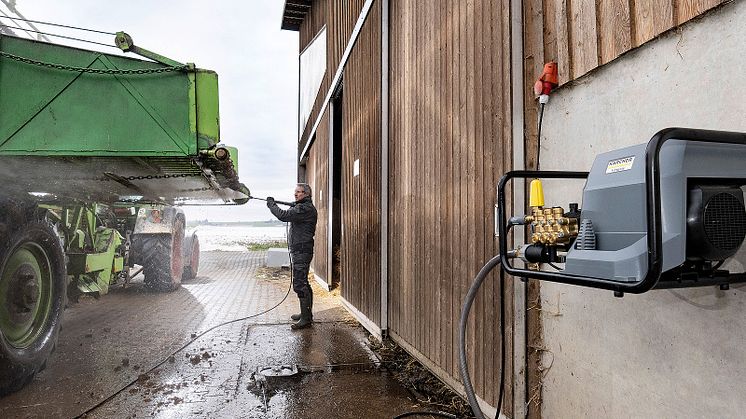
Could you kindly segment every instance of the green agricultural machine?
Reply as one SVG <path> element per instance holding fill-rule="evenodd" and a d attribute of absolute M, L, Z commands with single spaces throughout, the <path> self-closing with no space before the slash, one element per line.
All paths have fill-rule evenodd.
<path fill-rule="evenodd" d="M 150 59 L 137 59 L 0 35 L 0 394 L 20 389 L 42 368 L 55 346 L 68 297 L 85 293 L 106 294 L 112 284 L 128 282 L 136 265 L 142 268 L 145 284 L 155 290 L 168 291 L 176 289 L 183 279 L 196 276 L 199 263 L 199 242 L 196 234 L 185 234 L 186 219 L 179 205 L 200 204 L 241 204 L 247 202 L 250 191 L 237 180 L 237 150 L 219 144 L 218 86 L 217 73 L 180 63 L 135 46 L 128 34 L 118 33 L 115 44 L 122 49 Z"/>

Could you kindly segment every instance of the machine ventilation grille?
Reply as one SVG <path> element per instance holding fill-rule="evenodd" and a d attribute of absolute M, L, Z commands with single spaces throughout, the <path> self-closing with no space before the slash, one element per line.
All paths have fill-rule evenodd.
<path fill-rule="evenodd" d="M 746 235 L 746 212 L 744 208 L 744 204 L 736 197 L 730 193 L 722 192 L 716 194 L 710 198 L 705 208 L 704 215 L 704 221 L 705 233 L 708 240 L 713 246 L 721 250 L 735 250 L 740 246 Z"/>

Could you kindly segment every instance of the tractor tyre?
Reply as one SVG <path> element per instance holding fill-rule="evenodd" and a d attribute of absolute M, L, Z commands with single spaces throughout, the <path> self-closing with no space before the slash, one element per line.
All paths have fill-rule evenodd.
<path fill-rule="evenodd" d="M 195 279 L 198 273 L 200 257 L 200 248 L 198 236 L 195 234 L 190 235 L 192 236 L 185 237 L 183 245 L 184 253 L 184 258 L 185 264 L 182 279 L 185 280 Z"/>
<path fill-rule="evenodd" d="M 184 268 L 183 250 L 184 236 L 184 222 L 182 218 L 176 218 L 172 234 L 153 234 L 143 235 L 139 238 L 140 242 L 139 250 L 141 254 L 139 256 L 145 277 L 144 282 L 149 288 L 160 291 L 174 291 L 180 286 Z"/>
<path fill-rule="evenodd" d="M 35 374 L 45 367 L 48 357 L 55 347 L 61 326 L 67 295 L 67 283 L 65 254 L 60 239 L 52 225 L 37 211 L 31 211 L 24 222 L 0 233 L 0 396 L 16 391 L 32 380 Z"/>

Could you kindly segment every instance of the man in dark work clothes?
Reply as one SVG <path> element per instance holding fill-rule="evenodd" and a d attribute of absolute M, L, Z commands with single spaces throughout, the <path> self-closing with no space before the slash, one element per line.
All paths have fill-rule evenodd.
<path fill-rule="evenodd" d="M 284 222 L 290 222 L 290 228 L 288 242 L 291 255 L 292 271 L 292 281 L 293 289 L 300 301 L 300 314 L 291 315 L 291 319 L 298 321 L 291 325 L 292 329 L 301 329 L 311 326 L 313 319 L 312 311 L 313 301 L 313 294 L 308 279 L 310 264 L 313 256 L 314 238 L 317 220 L 317 211 L 312 202 L 311 197 L 312 193 L 309 184 L 300 183 L 296 186 L 294 194 L 295 198 L 295 205 L 286 210 L 280 209 L 272 197 L 267 197 L 267 206 L 275 217 Z"/>

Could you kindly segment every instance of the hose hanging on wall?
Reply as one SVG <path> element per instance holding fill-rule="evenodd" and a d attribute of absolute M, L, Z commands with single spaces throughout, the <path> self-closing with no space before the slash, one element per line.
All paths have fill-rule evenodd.
<path fill-rule="evenodd" d="M 482 283 L 487 276 L 494 268 L 500 264 L 501 255 L 497 254 L 484 265 L 475 278 L 464 300 L 461 312 L 459 326 L 459 364 L 461 377 L 463 382 L 468 401 L 473 413 L 477 419 L 486 419 L 479 405 L 473 388 L 468 370 L 468 366 L 466 354 L 466 333 L 468 318 L 473 302 Z M 504 301 L 501 300 L 500 328 L 501 334 L 501 370 L 500 387 L 498 395 L 498 401 L 496 414 L 495 418 L 499 418 L 504 390 L 505 344 Z M 500 294 L 503 298 L 504 290 L 504 279 L 502 269 L 500 271 Z"/>
<path fill-rule="evenodd" d="M 459 326 L 459 358 L 460 372 L 469 404 L 474 414 L 477 419 L 484 419 L 484 415 L 477 401 L 468 370 L 465 342 L 466 329 L 471 306 L 482 283 L 486 277 L 500 262 L 500 253 L 491 259 L 484 265 L 475 278 L 465 298 L 462 308 Z M 545 64 L 543 73 L 537 81 L 534 87 L 534 91 L 538 95 L 540 107 L 537 131 L 537 153 L 536 167 L 538 171 L 539 163 L 541 134 L 544 110 L 545 105 L 553 88 L 557 87 L 557 62 L 550 62 Z M 503 400 L 505 379 L 505 336 L 504 271 L 500 269 L 499 291 L 501 296 L 500 313 L 501 354 L 500 375 L 500 380 L 495 419 L 499 418 Z"/>

